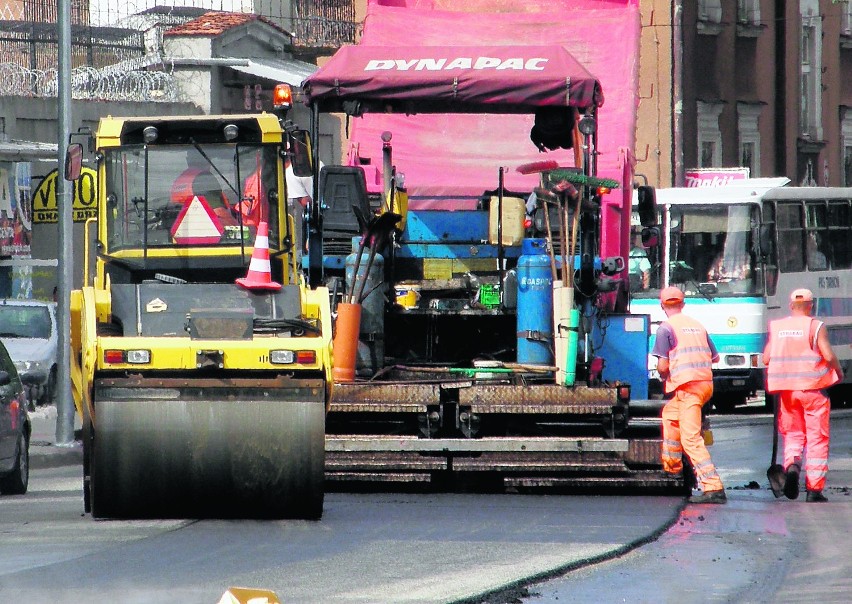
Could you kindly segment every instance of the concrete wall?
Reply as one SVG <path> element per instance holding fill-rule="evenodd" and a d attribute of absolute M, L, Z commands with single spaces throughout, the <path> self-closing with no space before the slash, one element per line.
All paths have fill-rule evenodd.
<path fill-rule="evenodd" d="M 221 88 L 220 82 L 214 80 L 212 68 L 185 67 L 175 66 L 174 75 L 178 87 L 181 92 L 180 98 L 184 98 L 198 106 L 203 113 L 220 113 L 219 103 L 210 92 Z M 211 39 L 207 37 L 193 36 L 166 36 L 163 42 L 163 49 L 166 57 L 176 58 L 209 59 L 213 57 Z"/>

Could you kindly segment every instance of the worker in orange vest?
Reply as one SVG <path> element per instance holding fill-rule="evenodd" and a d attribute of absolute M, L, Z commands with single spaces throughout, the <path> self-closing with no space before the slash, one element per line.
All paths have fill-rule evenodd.
<path fill-rule="evenodd" d="M 668 400 L 662 411 L 662 460 L 664 471 L 676 475 L 683 471 L 683 453 L 689 459 L 703 492 L 689 498 L 689 502 L 723 504 L 727 501 L 724 487 L 710 456 L 701 433 L 702 408 L 713 395 L 712 363 L 718 361 L 719 355 L 705 328 L 696 320 L 682 313 L 685 304 L 683 291 L 676 287 L 665 287 L 660 294 L 661 306 L 668 318 L 657 329 L 655 344 L 651 354 L 657 358 L 657 370 L 664 381 L 664 389 Z"/>
<path fill-rule="evenodd" d="M 268 222 L 269 218 L 269 205 L 265 189 L 262 182 L 261 175 L 260 166 L 245 179 L 245 185 L 243 189 L 243 198 L 237 205 L 238 210 L 242 216 L 242 220 L 245 225 L 256 228 L 260 222 Z"/>
<path fill-rule="evenodd" d="M 194 196 L 204 199 L 223 226 L 235 226 L 237 222 L 232 213 L 228 199 L 222 190 L 213 174 L 206 168 L 194 166 L 190 166 L 179 175 L 173 183 L 170 193 L 172 202 L 176 204 L 183 204 L 191 202 Z"/>
<path fill-rule="evenodd" d="M 824 502 L 828 500 L 823 493 L 828 467 L 830 402 L 823 389 L 843 380 L 843 370 L 829 342 L 824 323 L 811 317 L 814 296 L 810 290 L 802 288 L 793 291 L 790 298 L 791 315 L 769 322 L 769 338 L 763 354 L 764 363 L 767 367 L 766 392 L 778 394 L 779 414 L 778 430 L 784 439 L 785 497 L 795 500 L 799 494 L 799 479 L 802 468 L 802 454 L 805 453 L 806 498 L 807 502 Z"/>

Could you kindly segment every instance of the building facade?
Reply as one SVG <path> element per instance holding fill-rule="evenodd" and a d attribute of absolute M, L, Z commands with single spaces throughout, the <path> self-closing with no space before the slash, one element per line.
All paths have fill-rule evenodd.
<path fill-rule="evenodd" d="M 748 167 L 752 177 L 787 176 L 795 185 L 852 186 L 852 3 L 844 0 L 801 0 L 793 3 L 770 0 L 711 0 L 683 1 L 641 0 L 643 33 L 640 66 L 640 94 L 637 171 L 655 186 L 684 186 L 690 169 L 717 167 Z"/>

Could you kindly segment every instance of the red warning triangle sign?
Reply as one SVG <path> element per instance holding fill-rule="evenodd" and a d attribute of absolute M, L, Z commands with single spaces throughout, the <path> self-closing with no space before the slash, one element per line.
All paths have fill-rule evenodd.
<path fill-rule="evenodd" d="M 219 242 L 224 231 L 222 224 L 204 197 L 194 196 L 191 201 L 184 204 L 170 231 L 174 242 L 178 244 L 189 245 L 214 244 Z"/>

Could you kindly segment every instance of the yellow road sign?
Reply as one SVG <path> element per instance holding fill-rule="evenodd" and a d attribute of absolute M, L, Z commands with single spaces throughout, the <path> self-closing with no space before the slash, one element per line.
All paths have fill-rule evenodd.
<path fill-rule="evenodd" d="M 83 222 L 89 218 L 95 218 L 97 214 L 97 200 L 96 171 L 91 168 L 83 167 L 80 178 L 69 185 L 73 187 L 73 205 L 72 213 L 74 222 Z M 58 170 L 52 170 L 42 181 L 35 190 L 32 198 L 34 223 L 57 223 L 59 214 L 56 196 L 56 180 L 58 176 Z"/>

